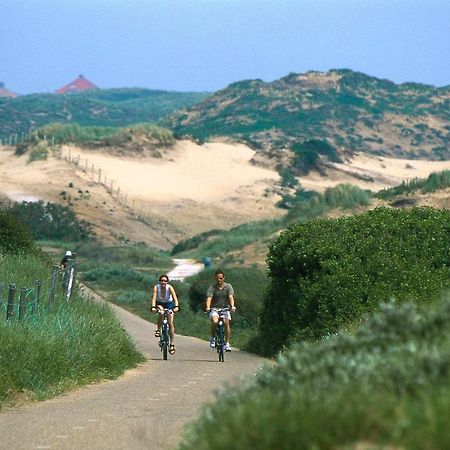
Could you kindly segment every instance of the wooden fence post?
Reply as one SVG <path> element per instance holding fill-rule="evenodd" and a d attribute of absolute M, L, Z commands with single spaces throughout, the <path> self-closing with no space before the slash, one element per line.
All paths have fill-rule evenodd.
<path fill-rule="evenodd" d="M 14 304 L 16 289 L 16 285 L 12 283 L 11 283 L 9 287 L 8 298 L 7 311 L 6 316 L 6 320 L 10 320 L 13 316 L 14 312 Z"/>
<path fill-rule="evenodd" d="M 54 302 L 58 277 L 59 270 L 59 266 L 54 264 L 51 277 L 51 285 L 49 291 L 49 307 L 50 305 L 51 307 Z"/>
<path fill-rule="evenodd" d="M 43 284 L 39 281 L 41 280 L 35 280 L 34 299 L 33 297 L 32 308 L 32 312 L 31 310 L 32 315 L 35 315 L 38 307 L 40 295 L 41 285 Z"/>
<path fill-rule="evenodd" d="M 101 170 L 99 167 L 99 174 L 98 183 L 101 184 Z"/>
<path fill-rule="evenodd" d="M 19 307 L 19 321 L 21 321 L 24 319 L 26 310 L 26 304 L 27 288 L 22 287 L 20 290 Z"/>

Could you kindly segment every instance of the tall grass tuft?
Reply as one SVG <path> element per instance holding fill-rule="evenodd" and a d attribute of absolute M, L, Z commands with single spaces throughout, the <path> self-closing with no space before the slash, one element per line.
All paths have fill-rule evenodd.
<path fill-rule="evenodd" d="M 450 187 L 450 170 L 444 170 L 440 172 L 433 172 L 425 179 L 416 178 L 405 181 L 403 181 L 400 185 L 385 189 L 377 193 L 375 196 L 381 199 L 388 200 L 394 198 L 399 195 L 412 193 L 419 191 L 423 193 L 435 192 L 440 189 L 444 189 Z"/>

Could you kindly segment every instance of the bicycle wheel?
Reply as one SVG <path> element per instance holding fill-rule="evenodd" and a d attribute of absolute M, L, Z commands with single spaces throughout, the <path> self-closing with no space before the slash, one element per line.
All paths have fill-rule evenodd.
<path fill-rule="evenodd" d="M 223 326 L 219 326 L 218 329 L 216 342 L 217 340 L 217 348 L 218 358 L 219 362 L 224 362 L 224 333 Z"/>
<path fill-rule="evenodd" d="M 163 356 L 163 359 L 166 360 L 168 359 L 168 354 L 169 338 L 167 326 L 163 325 L 163 327 L 161 337 L 161 348 Z"/>

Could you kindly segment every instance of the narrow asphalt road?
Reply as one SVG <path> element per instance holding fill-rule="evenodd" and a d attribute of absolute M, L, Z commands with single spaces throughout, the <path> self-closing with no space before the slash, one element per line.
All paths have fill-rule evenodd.
<path fill-rule="evenodd" d="M 88 386 L 50 400 L 4 410 L 0 412 L 0 449 L 10 450 L 59 449 L 121 449 L 125 450 L 142 449 L 172 449 L 180 439 L 185 424 L 197 416 L 202 404 L 214 399 L 214 392 L 223 389 L 233 389 L 233 385 L 238 382 L 241 375 L 254 376 L 266 360 L 241 351 L 227 352 L 225 363 L 219 363 L 215 352 L 210 350 L 206 341 L 184 336 L 176 336 L 177 353 L 164 362 L 156 340 L 153 336 L 154 325 L 118 307 L 112 307 L 141 352 L 149 359 L 137 368 L 129 371 L 119 379 Z"/>

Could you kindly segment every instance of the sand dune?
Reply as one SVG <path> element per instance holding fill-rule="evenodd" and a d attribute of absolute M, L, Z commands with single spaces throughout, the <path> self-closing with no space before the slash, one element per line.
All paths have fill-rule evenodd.
<path fill-rule="evenodd" d="M 276 171 L 254 165 L 251 160 L 255 152 L 243 144 L 210 143 L 198 145 L 190 141 L 179 141 L 173 148 L 162 150 L 162 158 L 149 155 L 122 156 L 102 150 L 87 150 L 65 146 L 61 150 L 62 159 L 52 155 L 45 161 L 27 162 L 27 154 L 17 158 L 10 148 L 0 147 L 0 193 L 15 201 L 39 199 L 67 204 L 68 200 L 80 217 L 93 223 L 98 236 L 111 243 L 124 240 L 141 241 L 165 249 L 182 239 L 213 228 L 228 228 L 241 223 L 280 216 L 285 213 L 274 205 L 280 198 L 273 188 L 281 179 Z M 315 172 L 298 180 L 304 188 L 320 191 L 340 183 L 350 183 L 375 191 L 414 177 L 423 178 L 432 172 L 450 168 L 450 161 L 435 162 L 374 157 L 360 154 L 349 161 L 328 167 L 326 178 Z M 70 154 L 72 159 L 80 159 L 78 168 L 63 159 Z M 119 198 L 118 191 L 127 197 L 126 205 Z"/>

